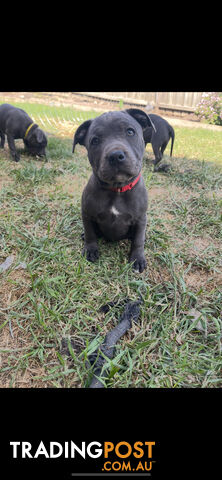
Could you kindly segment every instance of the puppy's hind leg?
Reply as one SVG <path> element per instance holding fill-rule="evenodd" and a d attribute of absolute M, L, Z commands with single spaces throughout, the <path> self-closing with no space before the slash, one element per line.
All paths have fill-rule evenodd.
<path fill-rule="evenodd" d="M 155 156 L 155 160 L 153 161 L 154 167 L 154 172 L 158 171 L 158 166 L 157 166 L 161 160 L 163 155 L 162 154 L 161 150 L 160 152 L 160 147 L 154 144 L 152 145 L 154 156 Z"/>
<path fill-rule="evenodd" d="M 161 145 L 161 151 L 163 157 L 163 154 L 167 146 L 168 142 L 166 141 L 162 143 L 164 144 Z"/>
<path fill-rule="evenodd" d="M 163 164 L 158 167 L 158 171 L 161 171 L 166 173 L 171 169 L 171 165 L 167 163 L 165 163 Z M 167 146 L 168 142 L 169 141 L 165 141 L 162 145 L 161 148 L 161 152 L 163 157 L 163 154 Z"/>
<path fill-rule="evenodd" d="M 154 172 L 168 172 L 169 169 L 170 171 L 171 166 L 168 164 L 166 164 L 158 165 L 162 159 L 163 158 L 163 154 L 166 148 L 168 142 L 164 142 L 161 146 L 161 148 L 159 147 L 153 147 L 154 155 L 155 155 L 154 166 Z"/>
<path fill-rule="evenodd" d="M 4 148 L 5 140 L 5 135 L 0 129 L 0 135 L 1 139 L 0 148 Z"/>

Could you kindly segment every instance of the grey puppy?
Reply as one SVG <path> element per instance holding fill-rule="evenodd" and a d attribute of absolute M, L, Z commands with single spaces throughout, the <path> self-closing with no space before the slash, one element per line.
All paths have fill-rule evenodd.
<path fill-rule="evenodd" d="M 107 240 L 116 241 L 127 238 L 131 239 L 131 248 L 129 261 L 133 263 L 133 268 L 141 273 L 147 265 L 144 253 L 144 247 L 146 223 L 146 214 L 148 203 L 147 193 L 141 173 L 143 155 L 145 146 L 143 135 L 143 130 L 149 126 L 154 128 L 148 115 L 140 109 L 129 109 L 122 111 L 105 113 L 95 119 L 86 121 L 78 127 L 74 136 L 73 147 L 73 153 L 76 144 L 84 145 L 88 152 L 88 156 L 93 172 L 83 192 L 82 199 L 82 216 L 84 227 L 84 246 L 83 253 L 89 261 L 93 262 L 97 260 L 99 256 L 97 238 L 103 235 Z"/>
<path fill-rule="evenodd" d="M 0 126 L 1 148 L 4 148 L 5 140 L 5 134 L 7 135 L 7 139 L 11 155 L 16 162 L 18 162 L 20 158 L 18 152 L 16 151 L 14 139 L 23 139 L 24 144 L 29 154 L 41 156 L 45 156 L 45 149 L 47 145 L 47 138 L 45 134 L 33 121 L 25 111 L 19 108 L 13 106 L 9 104 L 2 104 L 0 107 Z"/>
<path fill-rule="evenodd" d="M 163 154 L 171 137 L 171 147 L 170 156 L 172 156 L 173 146 L 174 142 L 175 134 L 173 127 L 163 118 L 155 114 L 149 114 L 149 116 L 156 129 L 156 131 L 153 130 L 153 128 L 147 127 L 144 131 L 144 137 L 145 145 L 150 142 L 152 145 L 153 152 L 155 156 L 154 165 L 154 171 L 163 170 L 170 166 L 165 164 L 160 167 L 157 166 L 161 160 L 163 156 Z"/>

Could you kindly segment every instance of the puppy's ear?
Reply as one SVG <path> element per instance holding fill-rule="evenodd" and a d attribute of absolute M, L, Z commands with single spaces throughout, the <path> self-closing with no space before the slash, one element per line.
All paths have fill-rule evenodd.
<path fill-rule="evenodd" d="M 88 131 L 89 127 L 92 122 L 92 120 L 87 120 L 78 127 L 74 135 L 73 144 L 72 153 L 74 153 L 75 146 L 76 144 L 85 145 L 85 138 Z"/>
<path fill-rule="evenodd" d="M 44 132 L 39 128 L 37 128 L 36 131 L 36 138 L 38 143 L 42 143 L 44 139 Z"/>
<path fill-rule="evenodd" d="M 130 108 L 132 109 L 130 109 L 124 110 L 136 120 L 141 126 L 143 130 L 148 127 L 152 127 L 156 133 L 156 129 L 153 123 L 148 115 L 143 111 L 139 109 Z"/>

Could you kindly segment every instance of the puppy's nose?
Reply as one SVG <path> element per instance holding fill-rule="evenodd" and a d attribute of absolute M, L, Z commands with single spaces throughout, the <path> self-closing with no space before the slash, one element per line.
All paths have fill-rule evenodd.
<path fill-rule="evenodd" d="M 111 164 L 120 163 L 124 161 L 125 159 L 125 153 L 123 151 L 119 150 L 114 150 L 116 151 L 112 151 L 108 156 L 108 159 Z"/>

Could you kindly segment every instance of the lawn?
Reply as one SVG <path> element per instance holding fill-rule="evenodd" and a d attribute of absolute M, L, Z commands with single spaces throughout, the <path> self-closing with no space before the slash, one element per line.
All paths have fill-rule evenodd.
<path fill-rule="evenodd" d="M 222 295 L 221 229 L 222 217 L 222 184 L 221 131 L 175 127 L 176 136 L 173 160 L 166 156 L 173 167 L 168 174 L 152 173 L 152 151 L 149 145 L 143 163 L 143 174 L 149 193 L 148 222 L 145 249 L 148 267 L 142 274 L 135 273 L 127 262 L 129 241 L 109 244 L 100 239 L 100 258 L 96 264 L 89 263 L 81 255 L 82 246 L 81 193 L 91 172 L 85 149 L 78 145 L 72 156 L 72 136 L 78 123 L 96 114 L 91 112 L 76 112 L 69 108 L 55 108 L 31 104 L 21 105 L 36 120 L 41 117 L 48 135 L 47 163 L 22 154 L 18 165 L 10 159 L 8 147 L 0 151 L 0 200 L 1 204 L 0 223 L 1 244 L 0 264 L 13 255 L 14 260 L 10 268 L 0 276 L 0 387 L 83 387 L 89 385 L 91 372 L 87 368 L 87 357 L 104 338 L 107 332 L 116 325 L 123 310 L 123 300 L 127 297 L 135 301 L 141 294 L 143 300 L 139 321 L 117 344 L 114 358 L 109 363 L 106 386 L 114 388 L 133 387 L 222 387 L 221 315 Z M 100 307 L 111 301 L 118 302 L 105 314 L 100 311 Z"/>

